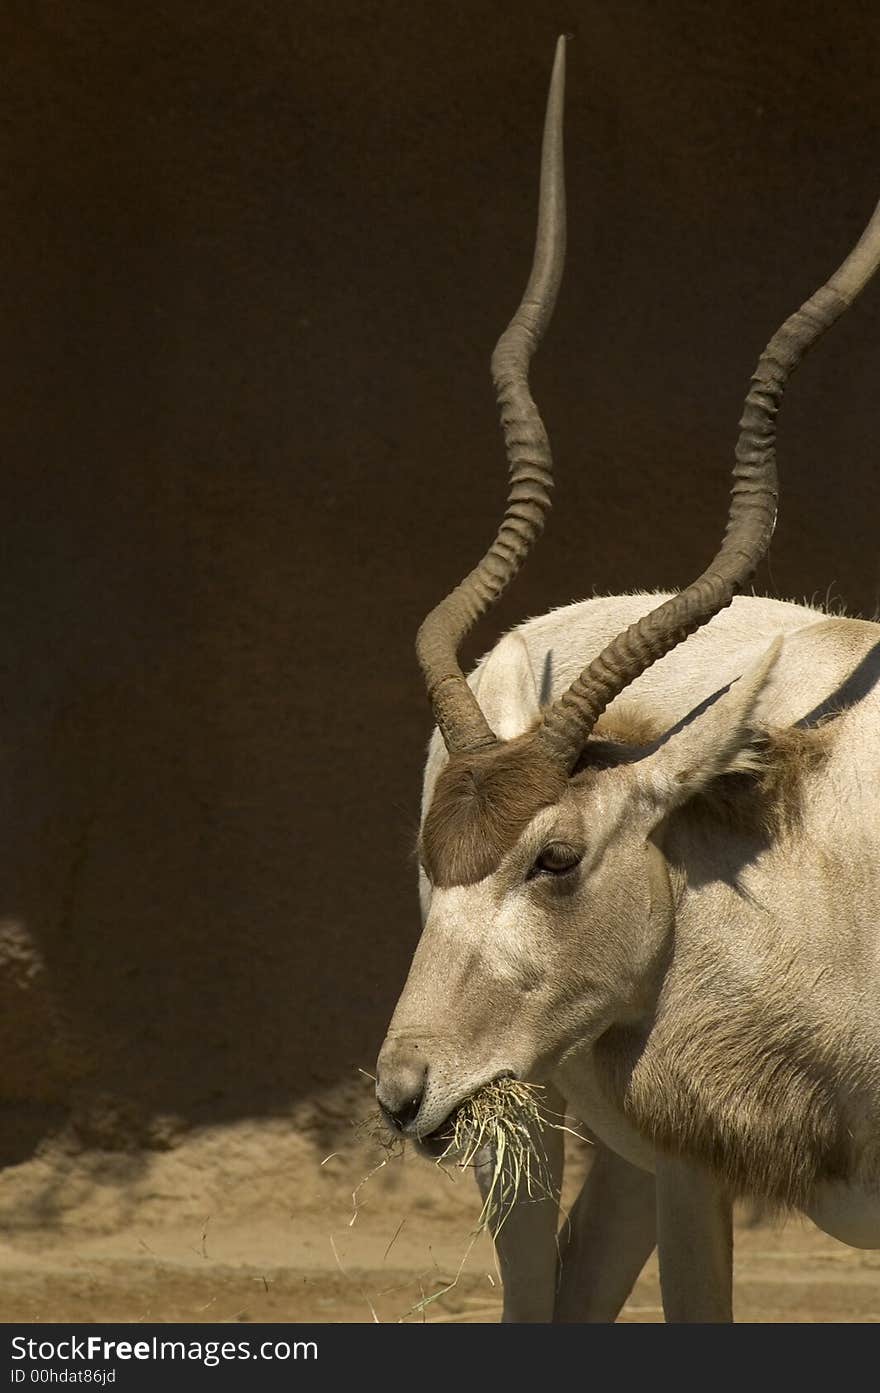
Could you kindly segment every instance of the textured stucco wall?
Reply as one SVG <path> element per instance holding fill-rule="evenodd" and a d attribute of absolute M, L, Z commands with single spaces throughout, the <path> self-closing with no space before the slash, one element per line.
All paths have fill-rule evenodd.
<path fill-rule="evenodd" d="M 504 471 L 487 368 L 489 350 L 520 294 L 530 253 L 540 121 L 555 32 L 572 31 L 567 124 L 571 248 L 560 308 L 533 375 L 558 457 L 558 507 L 534 562 L 466 650 L 471 658 L 515 619 L 592 591 L 683 583 L 701 566 L 720 531 L 736 424 L 751 368 L 768 335 L 841 259 L 880 194 L 880 17 L 872 5 L 712 3 L 390 5 L 176 0 L 157 7 L 47 1 L 5 7 L 0 172 L 3 187 L 2 332 L 2 898 L 0 906 L 0 1089 L 6 1121 L 0 1155 L 20 1155 L 72 1105 L 85 1139 L 163 1138 L 161 1118 L 216 1119 L 264 1110 L 371 1063 L 418 932 L 411 851 L 427 717 L 411 647 L 420 616 L 483 550 L 503 500 Z M 781 433 L 782 517 L 762 586 L 783 595 L 819 594 L 871 612 L 879 596 L 880 292 L 874 291 L 803 368 L 787 400 Z"/>

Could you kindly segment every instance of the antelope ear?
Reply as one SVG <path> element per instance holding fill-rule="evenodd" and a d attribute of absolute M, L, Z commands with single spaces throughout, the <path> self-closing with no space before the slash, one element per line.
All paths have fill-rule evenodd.
<path fill-rule="evenodd" d="M 504 637 L 496 646 L 476 674 L 475 691 L 480 706 L 490 726 L 499 739 L 509 740 L 528 731 L 541 718 L 537 684 L 526 645 L 518 633 L 514 632 Z"/>
<path fill-rule="evenodd" d="M 691 718 L 656 750 L 636 765 L 641 786 L 657 807 L 666 813 L 685 802 L 722 774 L 755 770 L 760 765 L 754 741 L 760 700 L 779 656 L 783 641 L 781 635 L 760 659 L 729 687 L 725 693 Z"/>

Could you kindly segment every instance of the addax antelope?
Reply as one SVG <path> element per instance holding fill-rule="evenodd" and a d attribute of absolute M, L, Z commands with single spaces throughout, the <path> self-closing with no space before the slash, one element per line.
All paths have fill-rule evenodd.
<path fill-rule="evenodd" d="M 542 1085 L 550 1105 L 581 1120 L 597 1143 L 594 1165 L 557 1244 L 557 1207 L 524 1196 L 498 1235 L 506 1320 L 614 1320 L 656 1243 L 667 1320 L 729 1320 L 732 1312 L 731 1202 L 746 1195 L 801 1211 L 846 1244 L 880 1247 L 880 625 L 740 593 L 768 548 L 776 516 L 775 421 L 786 380 L 809 348 L 860 293 L 880 264 L 880 207 L 841 268 L 774 335 L 758 362 L 742 415 L 726 533 L 703 574 L 679 593 L 590 599 L 530 621 L 505 637 L 466 679 L 456 657 L 462 637 L 513 577 L 540 531 L 549 505 L 551 449 L 527 383 L 530 358 L 549 321 L 561 280 L 565 234 L 562 140 L 564 40 L 558 42 L 544 130 L 536 249 L 528 288 L 491 359 L 511 477 L 507 510 L 485 558 L 423 621 L 416 645 L 436 723 L 425 774 L 419 851 L 423 932 L 378 1061 L 377 1096 L 391 1127 L 430 1153 L 465 1100 L 503 1076 Z M 558 1131 L 544 1139 L 557 1185 L 562 1161 Z"/>

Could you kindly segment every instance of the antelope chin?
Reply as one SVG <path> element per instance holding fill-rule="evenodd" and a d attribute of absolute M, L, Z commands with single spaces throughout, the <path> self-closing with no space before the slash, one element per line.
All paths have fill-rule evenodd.
<path fill-rule="evenodd" d="M 446 1154 L 452 1144 L 453 1111 L 438 1128 L 425 1136 L 413 1138 L 412 1144 L 417 1153 L 427 1159 L 438 1161 Z M 454 1159 L 451 1153 L 449 1159 Z"/>
<path fill-rule="evenodd" d="M 475 1096 L 473 1093 L 460 1100 L 441 1123 L 429 1133 L 411 1138 L 415 1150 L 420 1155 L 435 1162 L 445 1158 L 454 1164 L 458 1158 L 467 1154 L 467 1146 L 455 1146 L 455 1130 L 457 1113 Z"/>

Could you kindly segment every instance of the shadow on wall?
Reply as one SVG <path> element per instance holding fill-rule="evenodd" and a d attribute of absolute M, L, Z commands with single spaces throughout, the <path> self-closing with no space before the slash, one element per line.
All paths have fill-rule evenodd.
<path fill-rule="evenodd" d="M 482 0 L 461 17 L 416 2 L 402 30 L 380 6 L 299 4 L 194 3 L 113 18 L 48 0 L 37 21 L 3 20 L 10 65 L 0 163 L 10 185 L 2 420 L 7 526 L 2 556 L 5 675 L 0 730 L 5 815 L 0 910 L 0 1091 L 5 1160 L 17 1159 L 66 1119 L 89 1146 L 167 1145 L 167 1127 L 266 1112 L 372 1064 L 418 934 L 413 843 L 428 714 L 411 647 L 420 617 L 481 553 L 501 508 L 504 469 L 487 370 L 489 349 L 520 294 L 530 251 L 540 117 L 556 31 L 573 31 L 567 125 L 571 195 L 570 263 L 559 311 L 533 376 L 555 442 L 561 504 L 527 573 L 465 651 L 469 660 L 515 620 L 593 591 L 685 583 L 704 563 L 722 527 L 726 475 L 747 378 L 766 337 L 838 261 L 877 195 L 873 90 L 880 21 L 841 28 L 823 7 L 695 4 L 504 6 Z M 792 387 L 782 431 L 782 518 L 764 588 L 796 596 L 832 590 L 857 611 L 877 604 L 878 296 L 838 327 Z"/>

